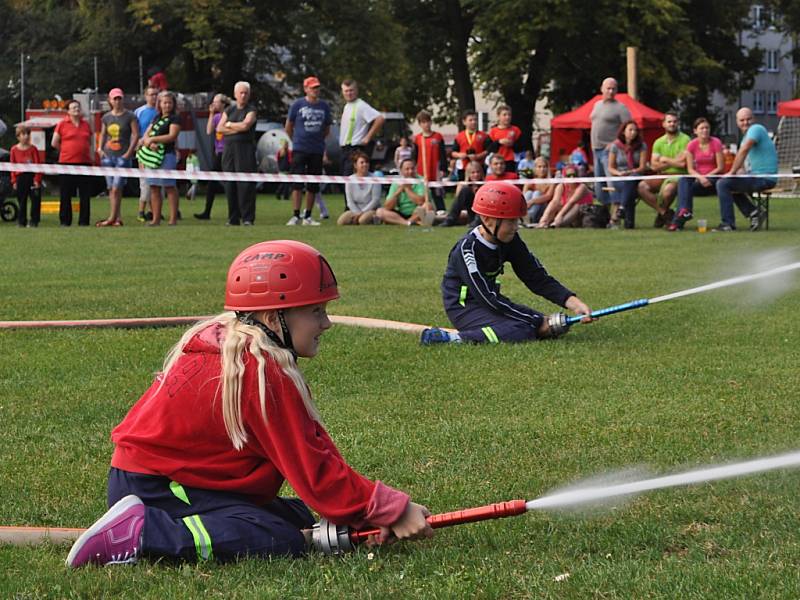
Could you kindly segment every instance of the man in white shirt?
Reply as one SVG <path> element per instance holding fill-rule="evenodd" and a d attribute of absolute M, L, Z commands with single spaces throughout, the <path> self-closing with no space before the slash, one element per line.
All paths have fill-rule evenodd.
<path fill-rule="evenodd" d="M 342 94 L 346 103 L 344 107 L 340 123 L 339 142 L 341 148 L 342 174 L 349 177 L 353 172 L 352 154 L 359 150 L 370 156 L 367 147 L 382 126 L 385 120 L 382 114 L 376 110 L 366 102 L 358 97 L 358 86 L 356 81 L 347 78 L 341 85 Z"/>

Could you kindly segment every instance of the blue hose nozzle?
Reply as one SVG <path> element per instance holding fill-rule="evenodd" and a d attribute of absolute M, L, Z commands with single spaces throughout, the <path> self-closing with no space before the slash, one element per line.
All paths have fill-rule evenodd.
<path fill-rule="evenodd" d="M 594 311 L 589 315 L 593 318 L 597 318 L 608 315 L 647 306 L 649 303 L 649 299 L 645 298 L 640 299 Z M 579 322 L 586 316 L 584 315 L 573 316 L 567 317 L 567 325 L 570 326 Z"/>

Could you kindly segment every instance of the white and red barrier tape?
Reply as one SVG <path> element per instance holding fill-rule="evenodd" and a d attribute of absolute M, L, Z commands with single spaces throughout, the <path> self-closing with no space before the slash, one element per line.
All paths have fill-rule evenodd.
<path fill-rule="evenodd" d="M 206 171 L 195 171 L 106 167 L 96 167 L 60 164 L 0 163 L 0 171 L 9 171 L 53 175 L 120 176 L 128 178 L 171 179 L 209 181 L 222 181 L 306 183 L 370 183 L 389 184 L 393 183 L 416 184 L 421 183 L 420 179 L 395 176 L 373 176 L 354 179 L 348 176 L 330 175 L 303 175 Z M 651 175 L 588 177 L 512 179 L 503 181 L 518 184 L 577 183 L 614 182 L 686 177 L 690 175 L 672 174 Z M 758 174 L 724 175 L 728 177 L 791 178 L 799 178 L 800 174 L 790 173 L 779 173 L 775 174 Z M 428 187 L 453 187 L 463 182 L 445 180 L 428 182 Z"/>

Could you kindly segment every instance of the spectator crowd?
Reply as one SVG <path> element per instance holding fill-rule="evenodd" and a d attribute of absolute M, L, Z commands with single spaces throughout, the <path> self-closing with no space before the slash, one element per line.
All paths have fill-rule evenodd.
<path fill-rule="evenodd" d="M 342 174 L 352 179 L 344 186 L 345 206 L 337 225 L 455 226 L 476 223 L 472 202 L 483 181 L 516 180 L 528 205 L 525 226 L 533 228 L 580 227 L 635 228 L 638 201 L 655 212 L 654 227 L 679 232 L 693 217 L 694 196 L 719 197 L 720 233 L 736 230 L 735 205 L 754 231 L 762 227 L 767 214 L 750 196 L 776 186 L 777 152 L 764 126 L 754 123 L 752 110 L 742 106 L 735 118 L 744 138 L 730 168 L 726 169 L 721 140 L 713 136 L 708 118 L 695 119 L 692 137 L 680 130 L 678 114 L 666 112 L 661 136 L 649 148 L 637 123 L 617 96 L 617 80 L 607 77 L 600 85 L 601 97 L 592 108 L 589 147 L 581 140 L 573 150 L 559 149 L 554 172 L 543 157 L 535 158 L 506 104 L 497 107 L 496 122 L 487 133 L 478 129 L 478 113 L 471 109 L 463 113 L 460 130 L 451 145 L 434 129 L 432 115 L 424 110 L 415 115 L 420 132 L 410 139 L 403 135 L 393 155 L 396 173 L 417 183 L 391 182 L 388 188 L 362 179 L 376 174 L 370 171 L 373 146 L 384 124 L 384 116 L 359 96 L 358 83 L 348 78 L 341 83 L 342 107 L 338 140 Z M 142 171 L 137 219 L 149 226 L 161 225 L 165 196 L 168 210 L 167 225 L 176 225 L 180 217 L 177 181 L 161 177 L 156 171 L 176 169 L 179 161 L 176 146 L 181 127 L 177 114 L 178 102 L 163 76 L 151 79 L 145 94 L 145 103 L 133 112 L 124 109 L 124 92 L 116 86 L 108 93 L 109 110 L 103 117 L 96 148 L 102 167 L 130 167 L 135 161 Z M 285 123 L 285 135 L 275 157 L 280 173 L 321 176 L 331 164 L 325 146 L 334 120 L 331 105 L 321 98 L 321 83 L 311 75 L 303 81 L 303 96 L 291 103 Z M 212 172 L 256 173 L 256 110 L 248 81 L 235 83 L 232 100 L 219 93 L 212 98 L 205 130 L 209 140 Z M 55 129 L 51 144 L 58 152 L 59 165 L 92 165 L 93 135 L 76 99 L 67 103 L 67 114 Z M 290 198 L 292 212 L 286 225 L 319 226 L 312 213 L 316 204 L 323 219 L 329 215 L 320 183 L 312 181 L 278 185 L 276 196 Z M 79 196 L 78 225 L 90 225 L 91 176 L 64 173 L 59 176 L 61 227 L 72 225 L 72 197 Z M 230 180 L 223 185 L 227 201 L 227 226 L 253 226 L 256 215 L 256 183 Z M 40 221 L 41 174 L 16 172 L 11 175 L 19 206 L 18 225 L 36 227 Z M 121 207 L 124 177 L 106 176 L 110 215 L 94 224 L 98 227 L 123 226 Z M 30 142 L 30 130 L 21 123 L 16 130 L 18 142 L 11 150 L 12 163 L 38 163 L 39 154 Z M 219 183 L 208 181 L 204 209 L 193 216 L 209 220 Z M 198 170 L 199 159 L 193 153 L 186 159 L 187 170 Z M 579 177 L 595 177 L 594 185 L 567 181 Z M 194 198 L 198 182 L 193 180 L 189 195 Z M 433 185 L 450 179 L 452 186 Z M 449 204 L 445 191 L 454 189 Z"/>

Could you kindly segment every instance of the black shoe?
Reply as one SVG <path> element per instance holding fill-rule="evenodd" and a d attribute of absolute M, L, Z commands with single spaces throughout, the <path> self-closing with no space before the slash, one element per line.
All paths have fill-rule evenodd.
<path fill-rule="evenodd" d="M 750 231 L 758 231 L 762 227 L 766 220 L 766 216 L 767 214 L 765 210 L 760 208 L 757 208 L 751 213 L 750 218 Z"/>
<path fill-rule="evenodd" d="M 716 228 L 712 229 L 712 232 L 732 232 L 736 230 L 735 226 L 730 225 L 726 223 L 720 223 Z"/>
<path fill-rule="evenodd" d="M 242 226 L 252 226 L 255 224 L 251 221 L 246 220 L 242 222 Z"/>
<path fill-rule="evenodd" d="M 455 225 L 456 224 L 454 220 L 448 217 L 443 221 L 436 226 L 441 227 L 451 227 Z"/>
<path fill-rule="evenodd" d="M 240 222 L 238 221 L 234 221 L 228 220 L 230 221 L 226 221 L 225 225 L 228 226 L 240 226 Z"/>
<path fill-rule="evenodd" d="M 210 215 L 209 215 L 205 213 L 197 213 L 193 215 L 196 219 L 203 220 L 210 220 Z"/>

